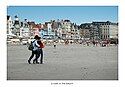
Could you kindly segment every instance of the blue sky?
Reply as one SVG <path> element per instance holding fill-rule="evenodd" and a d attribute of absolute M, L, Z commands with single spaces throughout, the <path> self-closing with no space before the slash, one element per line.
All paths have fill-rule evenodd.
<path fill-rule="evenodd" d="M 118 22 L 118 7 L 116 6 L 8 6 L 7 10 L 7 14 L 11 16 L 13 19 L 16 14 L 22 22 L 24 19 L 28 19 L 30 21 L 35 21 L 37 23 L 43 23 L 47 21 L 61 19 L 59 20 L 63 19 L 67 19 L 72 20 L 70 21 L 78 24 L 79 24 L 87 22 L 98 21 L 105 21 Z"/>

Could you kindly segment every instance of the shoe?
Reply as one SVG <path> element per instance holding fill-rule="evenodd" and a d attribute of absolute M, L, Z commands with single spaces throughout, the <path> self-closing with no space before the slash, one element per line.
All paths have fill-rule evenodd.
<path fill-rule="evenodd" d="M 37 64 L 39 64 L 38 60 L 36 63 Z"/>
<path fill-rule="evenodd" d="M 43 62 L 40 62 L 40 64 L 43 64 Z"/>
<path fill-rule="evenodd" d="M 33 60 L 33 64 L 35 64 L 35 62 L 37 61 Z"/>
<path fill-rule="evenodd" d="M 28 62 L 30 64 L 31 64 L 29 59 Z"/>

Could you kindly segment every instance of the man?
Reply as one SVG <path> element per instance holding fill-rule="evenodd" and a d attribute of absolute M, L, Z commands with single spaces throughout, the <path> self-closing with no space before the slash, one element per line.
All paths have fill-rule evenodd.
<path fill-rule="evenodd" d="M 37 35 L 33 38 L 36 39 L 32 42 L 33 46 L 32 54 L 28 60 L 28 63 L 31 64 L 30 60 L 31 62 L 31 60 L 34 56 L 35 54 L 36 56 L 36 57 L 33 61 L 34 65 L 36 62 L 37 64 L 40 63 L 36 60 L 39 58 L 40 53 L 39 48 L 40 46 L 37 42 L 39 38 L 39 36 Z"/>

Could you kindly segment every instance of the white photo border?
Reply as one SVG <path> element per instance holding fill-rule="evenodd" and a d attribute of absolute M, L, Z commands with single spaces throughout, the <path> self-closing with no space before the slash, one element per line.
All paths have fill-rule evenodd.
<path fill-rule="evenodd" d="M 123 39 L 125 34 L 123 33 L 125 32 L 124 25 L 124 16 L 125 14 L 123 13 L 124 11 L 124 7 L 123 3 L 125 3 L 125 2 L 117 0 L 33 0 L 35 1 L 27 0 L 1 0 L 0 3 L 1 3 L 0 8 L 0 25 L 1 23 L 0 30 L 0 38 L 1 36 L 0 43 L 1 48 L 0 53 L 0 86 L 3 87 L 44 87 L 64 87 L 64 86 L 71 87 L 124 87 L 125 75 L 125 68 L 122 66 L 125 66 L 124 60 L 124 53 L 123 49 L 125 48 L 125 40 Z M 7 78 L 7 54 L 6 37 L 6 22 L 7 10 L 7 6 L 19 6 L 17 5 L 22 6 L 38 6 L 36 5 L 43 6 L 50 6 L 48 5 L 55 6 L 64 6 L 62 5 L 67 6 L 92 6 L 90 5 L 95 6 L 118 6 L 119 8 L 119 43 L 119 63 L 119 80 L 93 80 L 95 81 L 91 80 L 67 80 L 30 80 L 26 81 L 24 80 L 20 80 L 8 81 Z M 58 84 L 53 84 L 56 83 L 70 83 L 70 85 Z"/>

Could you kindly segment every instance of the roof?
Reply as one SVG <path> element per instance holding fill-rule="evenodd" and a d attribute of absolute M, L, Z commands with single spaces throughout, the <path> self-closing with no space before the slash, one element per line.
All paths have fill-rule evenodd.
<path fill-rule="evenodd" d="M 64 22 L 70 22 L 70 20 L 64 20 Z"/>
<path fill-rule="evenodd" d="M 7 20 L 9 20 L 10 16 L 7 16 Z"/>

